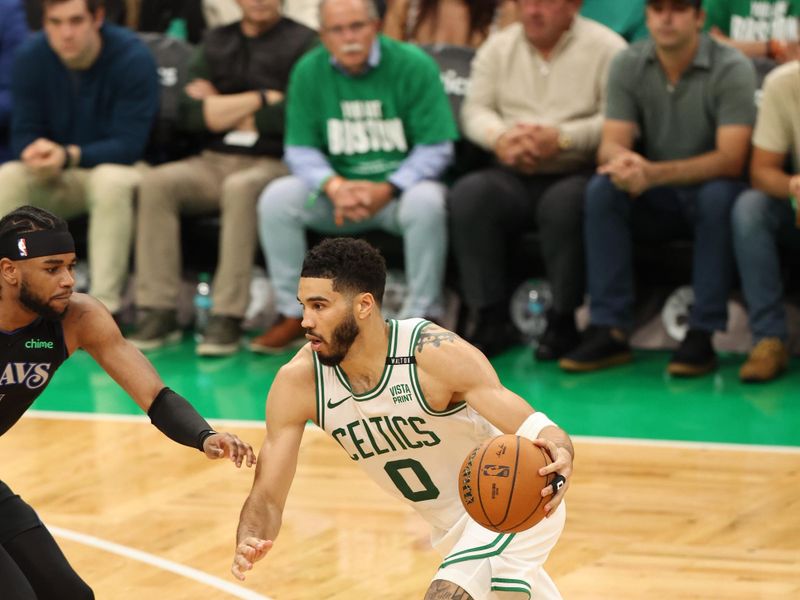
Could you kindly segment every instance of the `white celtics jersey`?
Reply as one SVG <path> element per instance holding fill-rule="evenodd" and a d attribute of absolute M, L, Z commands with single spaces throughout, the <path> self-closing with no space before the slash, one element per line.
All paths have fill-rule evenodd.
<path fill-rule="evenodd" d="M 436 529 L 448 531 L 465 513 L 459 498 L 457 486 L 458 473 L 465 457 L 478 443 L 501 432 L 463 402 L 438 413 L 428 405 L 420 387 L 414 356 L 414 349 L 421 331 L 429 322 L 421 319 L 389 320 L 389 352 L 381 379 L 374 389 L 362 394 L 354 393 L 344 372 L 338 367 L 327 367 L 320 364 L 314 354 L 318 424 L 366 471 L 368 475 L 391 494 L 410 504 L 427 521 Z"/>

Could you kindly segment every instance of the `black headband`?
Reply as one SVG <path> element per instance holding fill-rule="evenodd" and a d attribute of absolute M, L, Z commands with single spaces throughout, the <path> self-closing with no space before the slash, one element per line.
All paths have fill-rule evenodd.
<path fill-rule="evenodd" d="M 8 258 L 12 260 L 25 260 L 40 257 L 75 252 L 75 245 L 72 235 L 67 231 L 40 230 L 24 233 L 10 233 L 0 238 L 0 258 Z"/>

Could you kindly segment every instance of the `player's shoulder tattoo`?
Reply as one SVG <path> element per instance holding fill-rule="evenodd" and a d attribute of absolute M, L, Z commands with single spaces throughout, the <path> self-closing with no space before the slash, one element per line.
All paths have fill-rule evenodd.
<path fill-rule="evenodd" d="M 438 347 L 445 343 L 453 343 L 457 339 L 457 335 L 436 325 L 431 325 L 422 330 L 419 335 L 415 348 L 415 352 L 422 352 L 426 345 L 431 346 Z"/>

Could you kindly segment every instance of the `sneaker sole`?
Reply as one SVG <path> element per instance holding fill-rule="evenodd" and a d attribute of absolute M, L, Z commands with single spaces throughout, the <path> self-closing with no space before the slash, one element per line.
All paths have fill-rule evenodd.
<path fill-rule="evenodd" d="M 692 365 L 684 363 L 669 363 L 667 367 L 668 374 L 677 377 L 692 377 L 701 376 L 717 370 L 718 366 L 718 362 L 715 358 L 714 360 L 703 365 Z"/>
<path fill-rule="evenodd" d="M 238 352 L 241 346 L 241 341 L 236 341 L 238 342 L 225 344 L 215 343 L 206 343 L 204 342 L 197 345 L 196 350 L 196 354 L 200 356 L 219 357 L 232 355 Z"/>
<path fill-rule="evenodd" d="M 252 343 L 248 346 L 251 351 L 255 353 L 269 355 L 277 355 L 285 353 L 292 350 L 298 349 L 308 342 L 304 337 L 303 338 L 299 338 L 281 347 L 270 347 Z"/>
<path fill-rule="evenodd" d="M 182 340 L 183 332 L 179 330 L 167 334 L 167 336 L 153 340 L 139 340 L 132 338 L 128 338 L 128 341 L 135 347 L 141 351 L 148 351 L 158 349 L 168 345 L 176 344 Z"/>
<path fill-rule="evenodd" d="M 558 364 L 561 369 L 565 371 L 578 373 L 595 371 L 632 362 L 633 358 L 632 353 L 622 353 L 600 360 L 592 362 L 581 362 L 566 358 L 560 359 Z"/>

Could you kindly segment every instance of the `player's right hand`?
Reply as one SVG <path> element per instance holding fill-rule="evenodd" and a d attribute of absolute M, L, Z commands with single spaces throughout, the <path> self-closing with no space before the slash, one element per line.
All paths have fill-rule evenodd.
<path fill-rule="evenodd" d="M 247 537 L 237 546 L 231 569 L 232 575 L 243 582 L 245 579 L 245 572 L 251 570 L 255 562 L 263 558 L 272 547 L 274 543 L 270 540 L 265 540 L 253 537 Z"/>
<path fill-rule="evenodd" d="M 219 432 L 208 436 L 203 443 L 203 451 L 209 459 L 214 459 L 228 457 L 239 468 L 245 462 L 248 467 L 252 467 L 256 462 L 257 458 L 251 446 L 239 439 L 236 435 L 225 432 Z"/>

